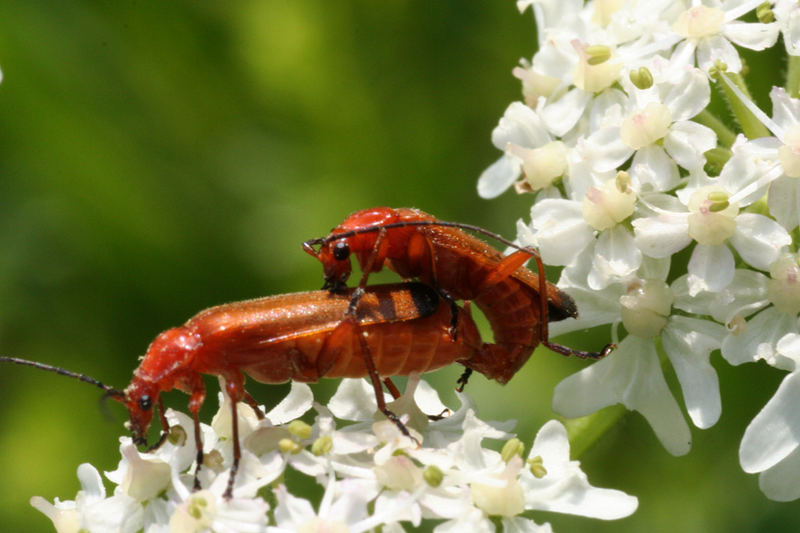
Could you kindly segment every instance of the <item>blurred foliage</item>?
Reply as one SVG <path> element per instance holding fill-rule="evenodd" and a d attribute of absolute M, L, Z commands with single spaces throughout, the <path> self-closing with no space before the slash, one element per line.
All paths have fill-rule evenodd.
<path fill-rule="evenodd" d="M 168 2 L 3 2 L 0 42 L 0 244 L 0 352 L 60 365 L 123 387 L 152 337 L 210 305 L 267 294 L 316 289 L 321 285 L 321 268 L 299 248 L 302 240 L 324 234 L 351 211 L 377 205 L 420 207 L 444 219 L 474 223 L 513 237 L 515 219 L 526 216 L 531 199 L 510 194 L 489 203 L 478 199 L 474 187 L 479 173 L 499 155 L 488 137 L 508 102 L 518 98 L 519 86 L 509 73 L 519 57 L 533 54 L 535 38 L 531 15 L 519 16 L 512 2 L 402 0 L 335 2 L 318 1 Z M 737 459 L 738 441 L 747 423 L 773 392 L 781 375 L 766 368 L 728 368 L 715 356 L 724 391 L 724 419 L 710 431 L 695 431 L 692 454 L 676 459 L 666 454 L 640 416 L 630 416 L 581 460 L 593 484 L 621 489 L 640 497 L 640 511 L 630 519 L 608 523 L 542 514 L 559 531 L 627 531 L 679 529 L 688 532 L 798 530 L 797 505 L 769 503 L 758 491 L 756 478 L 740 472 Z M 113 471 L 124 414 L 118 405 L 108 406 L 115 420 L 106 420 L 97 405 L 97 389 L 22 367 L 0 368 L 0 530 L 20 532 L 52 531 L 48 520 L 26 504 L 31 495 L 72 499 L 79 487 L 74 471 L 82 461 Z M 585 363 L 541 352 L 507 388 L 476 377 L 469 386 L 486 419 L 518 418 L 520 436 L 529 442 L 537 428 L 549 418 L 552 386 Z M 431 377 L 447 400 L 459 371 L 455 366 Z M 607 329 L 592 337 L 574 336 L 567 340 L 582 349 L 604 345 Z M 255 396 L 269 406 L 286 388 L 253 386 Z M 185 410 L 186 395 L 170 393 L 166 404 Z M 319 395 L 329 395 L 335 382 L 317 385 Z M 212 393 L 205 418 L 217 407 Z"/>

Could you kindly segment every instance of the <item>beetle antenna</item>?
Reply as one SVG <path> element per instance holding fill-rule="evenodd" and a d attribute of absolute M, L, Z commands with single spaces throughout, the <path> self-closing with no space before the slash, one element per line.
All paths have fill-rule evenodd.
<path fill-rule="evenodd" d="M 98 380 L 86 375 L 72 372 L 62 368 L 38 362 L 12 357 L 0 356 L 0 362 L 7 362 L 22 365 L 30 366 L 38 369 L 56 373 L 65 376 L 73 378 L 95 386 L 106 391 L 104 397 L 123 398 L 124 392 L 104 384 Z"/>

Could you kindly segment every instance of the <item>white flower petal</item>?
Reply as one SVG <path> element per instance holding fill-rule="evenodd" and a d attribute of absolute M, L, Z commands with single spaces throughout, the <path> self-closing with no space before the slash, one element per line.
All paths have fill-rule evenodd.
<path fill-rule="evenodd" d="M 62 502 L 56 500 L 55 504 L 52 504 L 40 496 L 32 496 L 29 501 L 30 505 L 45 515 L 52 521 L 53 525 L 58 533 L 78 533 L 81 527 L 79 514 L 74 501 Z"/>
<path fill-rule="evenodd" d="M 625 279 L 637 270 L 641 264 L 642 258 L 641 252 L 635 243 L 633 237 L 628 228 L 622 225 L 618 225 L 613 228 L 603 232 L 599 235 L 595 248 L 593 267 L 588 279 L 589 287 L 598 290 L 605 288 L 610 283 Z"/>
<path fill-rule="evenodd" d="M 794 333 L 790 333 L 781 338 L 776 345 L 776 348 L 779 354 L 783 357 L 794 362 L 794 368 L 790 369 L 793 371 L 800 369 L 800 335 Z"/>
<path fill-rule="evenodd" d="M 521 174 L 521 161 L 504 154 L 484 171 L 479 178 L 477 185 L 478 194 L 483 198 L 490 199 L 497 197 L 510 187 L 512 183 L 518 179 Z"/>
<path fill-rule="evenodd" d="M 753 213 L 743 213 L 736 217 L 736 230 L 731 239 L 731 243 L 743 259 L 749 264 L 761 270 L 768 270 L 771 263 L 777 260 L 782 248 L 791 244 L 792 240 L 785 228 L 773 220 L 761 215 Z"/>
<path fill-rule="evenodd" d="M 580 203 L 568 200 L 547 199 L 535 204 L 531 210 L 532 225 L 535 231 L 540 254 L 544 262 L 551 265 L 567 265 L 593 240 L 594 230 L 584 220 Z"/>
<path fill-rule="evenodd" d="M 720 35 L 715 35 L 703 39 L 698 42 L 697 49 L 697 63 L 700 68 L 707 72 L 712 68 L 717 60 L 720 60 L 726 64 L 728 72 L 740 72 L 742 68 L 742 63 L 737 51 L 727 39 Z"/>
<path fill-rule="evenodd" d="M 536 10 L 535 15 L 539 29 L 555 27 L 563 27 L 567 24 L 574 23 L 576 18 L 576 14 L 582 10 L 583 4 L 581 0 L 533 0 L 532 4 Z M 521 9 L 527 5 L 527 1 L 521 0 L 517 2 L 517 7 Z"/>
<path fill-rule="evenodd" d="M 374 389 L 363 379 L 343 379 L 336 392 L 327 405 L 331 412 L 338 418 L 355 421 L 368 421 L 372 422 L 374 414 L 377 408 Z M 387 397 L 387 403 L 391 401 L 391 397 Z"/>
<path fill-rule="evenodd" d="M 695 68 L 688 68 L 680 71 L 680 79 L 675 79 L 673 83 L 665 84 L 669 90 L 660 96 L 662 103 L 668 107 L 673 121 L 678 122 L 686 121 L 700 113 L 708 104 L 710 100 L 710 87 L 707 76 L 700 70 Z"/>
<path fill-rule="evenodd" d="M 722 324 L 727 324 L 734 316 L 739 315 L 746 317 L 756 312 L 769 304 L 767 297 L 767 284 L 768 278 L 762 273 L 750 270 L 736 269 L 733 280 L 724 290 L 713 292 L 704 291 L 692 296 L 689 291 L 688 274 L 676 279 L 671 286 L 672 292 L 675 297 L 674 306 L 682 310 L 699 315 L 709 315 Z"/>
<path fill-rule="evenodd" d="M 638 499 L 616 490 L 597 488 L 590 485 L 586 475 L 580 468 L 580 463 L 569 459 L 569 446 L 566 429 L 559 421 L 551 420 L 544 425 L 537 434 L 528 458 L 540 457 L 547 474 L 540 478 L 523 473 L 520 480 L 525 488 L 526 508 L 531 509 L 573 514 L 606 520 L 618 519 L 632 514 L 638 506 Z"/>
<path fill-rule="evenodd" d="M 683 39 L 675 46 L 669 59 L 669 63 L 677 67 L 693 67 L 696 48 L 696 43 L 694 39 Z M 708 70 L 700 64 L 698 60 L 698 64 L 704 70 Z"/>
<path fill-rule="evenodd" d="M 641 192 L 660 192 L 673 189 L 678 185 L 680 178 L 679 170 L 675 162 L 668 155 L 662 147 L 654 144 L 644 147 L 635 153 L 630 169 L 632 179 L 638 186 Z"/>
<path fill-rule="evenodd" d="M 690 296 L 694 296 L 703 291 L 718 292 L 727 287 L 733 279 L 735 270 L 735 264 L 733 254 L 726 245 L 697 244 L 692 253 L 688 266 L 688 283 Z"/>
<path fill-rule="evenodd" d="M 430 414 L 437 415 L 447 411 L 448 408 L 442 403 L 438 393 L 426 380 L 420 380 L 419 383 L 414 392 L 414 399 L 419 408 L 425 412 Z"/>
<path fill-rule="evenodd" d="M 702 167 L 705 163 L 705 152 L 716 146 L 716 135 L 710 128 L 691 121 L 675 122 L 664 140 L 664 147 L 669 154 L 681 167 L 691 170 Z"/>
<path fill-rule="evenodd" d="M 770 214 L 788 231 L 791 231 L 800 224 L 800 179 L 784 177 L 773 182 L 770 187 L 767 200 Z"/>
<path fill-rule="evenodd" d="M 601 172 L 615 170 L 627 160 L 635 152 L 628 145 L 623 142 L 620 136 L 620 128 L 615 126 L 603 128 L 592 133 L 586 140 L 586 150 L 585 154 L 592 162 L 593 171 Z"/>
<path fill-rule="evenodd" d="M 666 384 L 655 349 L 651 340 L 640 339 L 631 335 L 623 340 L 615 351 L 605 358 L 560 382 L 554 390 L 553 409 L 563 416 L 574 418 L 587 415 L 606 406 L 621 403 L 630 409 L 639 411 L 647 420 L 668 452 L 674 455 L 685 455 L 691 447 L 691 435 L 677 403 Z"/>
<path fill-rule="evenodd" d="M 532 520 L 516 516 L 518 517 L 504 517 L 500 520 L 503 527 L 502 531 L 505 533 L 553 533 L 552 528 L 549 523 L 538 525 Z"/>
<path fill-rule="evenodd" d="M 754 50 L 763 50 L 772 46 L 776 43 L 780 27 L 776 22 L 766 24 L 762 23 L 749 23 L 737 21 L 733 21 L 726 24 L 722 33 L 737 45 Z"/>
<path fill-rule="evenodd" d="M 550 332 L 551 338 L 568 332 L 614 322 L 619 320 L 620 316 L 619 306 L 620 286 L 613 285 L 599 291 L 588 288 L 587 280 L 594 255 L 594 246 L 591 245 L 571 264 L 564 269 L 558 282 L 558 286 L 572 297 L 580 310 L 579 318 L 560 321 L 550 323 Z"/>
<path fill-rule="evenodd" d="M 492 133 L 492 142 L 498 149 L 505 151 L 508 143 L 528 148 L 539 147 L 551 141 L 543 122 L 535 111 L 521 102 L 513 102 L 507 108 L 497 126 Z"/>
<path fill-rule="evenodd" d="M 680 382 L 689 416 L 697 427 L 705 429 L 715 424 L 721 414 L 721 404 L 718 378 L 716 372 L 709 362 L 710 352 L 719 348 L 727 330 L 722 326 L 708 321 L 673 315 L 662 334 L 662 343 Z"/>
<path fill-rule="evenodd" d="M 275 425 L 279 425 L 287 423 L 300 417 L 311 409 L 313 404 L 313 394 L 308 384 L 292 381 L 289 394 L 277 405 L 266 414 L 267 418 Z"/>
<path fill-rule="evenodd" d="M 745 431 L 739 450 L 740 463 L 745 472 L 751 473 L 764 471 L 781 461 L 800 446 L 800 411 L 797 407 L 800 403 L 800 372 L 792 372 L 785 377 L 775 394 L 756 417 L 751 422 Z"/>
<path fill-rule="evenodd" d="M 124 494 L 138 501 L 145 501 L 154 497 L 168 486 L 171 480 L 171 472 L 170 465 L 162 460 L 154 457 L 150 454 L 140 454 L 134 445 L 122 447 L 122 453 L 128 461 L 128 466 L 125 476 L 120 485 Z"/>
<path fill-rule="evenodd" d="M 769 307 L 748 321 L 743 331 L 732 332 L 724 339 L 721 350 L 722 355 L 731 365 L 738 365 L 743 363 L 764 360 L 772 366 L 789 370 L 794 369 L 794 363 L 786 360 L 776 350 L 776 346 L 779 340 L 789 333 L 798 333 L 797 318 L 779 311 L 773 307 Z"/>
<path fill-rule="evenodd" d="M 774 8 L 775 15 L 780 26 L 786 51 L 788 54 L 793 56 L 800 55 L 800 10 L 797 5 L 790 1 L 778 1 Z"/>
<path fill-rule="evenodd" d="M 781 142 L 774 138 L 763 138 L 750 141 L 746 141 L 740 136 L 732 148 L 733 155 L 725 164 L 719 176 L 717 184 L 722 187 L 732 195 L 736 193 L 738 206 L 746 206 L 757 200 L 763 196 L 769 183 L 769 177 L 774 171 L 777 155 L 777 149 Z M 740 191 L 744 190 L 748 191 L 742 197 Z"/>
<path fill-rule="evenodd" d="M 628 98 L 624 92 L 617 89 L 608 89 L 595 97 L 593 101 L 589 114 L 589 120 L 588 131 L 595 131 L 609 127 L 619 127 L 624 117 L 625 109 Z"/>
<path fill-rule="evenodd" d="M 666 258 L 686 247 L 691 241 L 688 232 L 688 222 L 686 216 L 676 215 L 659 215 L 657 216 L 640 218 L 633 221 L 635 242 L 645 255 L 656 258 Z"/>
<path fill-rule="evenodd" d="M 77 474 L 83 495 L 91 501 L 98 501 L 104 499 L 106 495 L 106 491 L 99 473 L 95 467 L 88 463 L 83 463 L 78 467 Z"/>
<path fill-rule="evenodd" d="M 764 494 L 770 499 L 774 501 L 787 502 L 800 498 L 800 484 L 797 483 L 797 475 L 800 470 L 800 448 L 798 448 L 781 461 L 770 468 L 762 472 L 759 477 L 759 487 Z"/>
<path fill-rule="evenodd" d="M 772 120 L 785 130 L 789 129 L 800 122 L 800 100 L 790 97 L 786 90 L 780 87 L 773 87 L 770 93 L 770 97 L 772 104 Z"/>
<path fill-rule="evenodd" d="M 567 132 L 573 128 L 580 118 L 592 97 L 591 93 L 583 91 L 574 87 L 571 91 L 556 101 L 548 104 L 542 111 L 542 117 L 549 131 L 554 135 L 560 137 L 564 136 Z"/>

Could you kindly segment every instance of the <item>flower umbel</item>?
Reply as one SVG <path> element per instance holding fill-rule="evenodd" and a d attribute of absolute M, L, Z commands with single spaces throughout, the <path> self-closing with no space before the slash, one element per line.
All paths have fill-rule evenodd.
<path fill-rule="evenodd" d="M 579 417 L 617 403 L 643 414 L 667 450 L 680 455 L 690 450 L 691 433 L 661 368 L 669 363 L 675 371 L 689 417 L 698 429 L 713 426 L 721 415 L 720 385 L 708 356 L 717 349 L 731 365 L 761 360 L 790 374 L 746 431 L 741 448 L 741 463 L 746 472 L 760 472 L 760 486 L 767 496 L 781 501 L 800 498 L 796 480 L 800 472 L 800 431 L 789 406 L 796 405 L 797 337 L 800 332 L 800 231 L 800 74 L 800 7 L 794 1 L 742 1 L 642 2 L 529 0 L 516 2 L 521 12 L 531 6 L 537 25 L 538 51 L 512 72 L 522 83 L 522 101 L 511 103 L 491 137 L 504 154 L 480 176 L 477 193 L 486 198 L 498 196 L 516 180 L 518 193 L 533 193 L 529 222 L 519 220 L 517 242 L 538 248 L 544 263 L 565 267 L 558 285 L 577 300 L 580 320 L 559 322 L 549 327 L 552 334 L 609 324 L 615 337 L 621 333 L 618 350 L 556 386 L 553 408 L 564 416 Z M 781 32 L 791 68 L 785 88 L 771 88 L 771 118 L 750 98 L 740 47 L 759 52 L 775 45 Z M 740 127 L 732 131 L 713 113 L 715 99 L 725 98 Z M 545 148 L 558 146 L 557 159 Z"/>
<path fill-rule="evenodd" d="M 490 517 L 499 517 L 507 527 L 537 528 L 528 511 L 546 510 L 610 520 L 629 516 L 637 507 L 637 499 L 619 491 L 590 487 L 577 462 L 570 461 L 566 433 L 561 423 L 549 421 L 536 437 L 528 462 L 537 460 L 540 468 L 532 470 L 520 455 L 524 444 L 518 440 L 510 457 L 482 445 L 485 440 L 509 439 L 511 423 L 492 425 L 478 419 L 469 396 L 460 394 L 462 405 L 449 416 L 408 429 L 417 433 L 421 447 L 401 435 L 394 424 L 374 420 L 376 409 L 372 388 L 363 380 L 344 380 L 328 407 L 313 402 L 317 414 L 312 423 L 287 418 L 304 413 L 312 404 L 309 387 L 297 383 L 282 404 L 268 414 L 273 418 L 255 422 L 249 430 L 232 500 L 223 498 L 232 457 L 228 423 L 201 424 L 206 455 L 218 454 L 219 462 L 216 468 L 205 464 L 201 471 L 202 490 L 192 491 L 194 437 L 167 442 L 152 453 L 139 453 L 128 436 L 120 438 L 122 458 L 117 469 L 105 475 L 116 486 L 108 497 L 97 469 L 86 463 L 77 469 L 82 488 L 74 500 L 49 502 L 35 496 L 30 503 L 50 518 L 59 533 L 86 531 L 159 532 L 244 531 L 248 532 L 347 531 L 402 530 L 404 523 L 416 527 L 426 520 L 445 520 L 437 528 L 466 527 L 472 532 L 492 527 Z M 400 403 L 412 411 L 433 408 L 438 415 L 444 407 L 434 390 L 412 375 L 405 394 L 393 407 L 401 413 Z M 316 504 L 297 494 L 292 494 L 282 480 L 288 475 L 309 475 L 324 487 L 322 499 Z M 189 416 L 168 409 L 167 417 L 172 427 L 192 428 Z M 232 411 L 220 393 L 220 407 L 215 422 Z M 240 429 L 249 417 L 250 407 L 239 403 Z M 280 439 L 292 439 L 297 449 L 281 451 Z M 335 412 L 363 422 L 343 426 Z M 264 498 L 277 502 L 273 510 Z"/>

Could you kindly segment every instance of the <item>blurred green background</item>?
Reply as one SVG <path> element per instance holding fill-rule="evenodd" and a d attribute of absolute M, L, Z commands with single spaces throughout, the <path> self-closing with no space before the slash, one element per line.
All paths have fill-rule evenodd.
<path fill-rule="evenodd" d="M 0 242 L 0 352 L 68 367 L 122 388 L 154 335 L 211 305 L 264 295 L 320 288 L 321 268 L 299 248 L 304 239 L 322 235 L 353 210 L 379 205 L 419 207 L 444 219 L 474 223 L 513 237 L 515 219 L 527 216 L 531 198 L 508 194 L 489 203 L 476 197 L 476 178 L 498 155 L 488 136 L 508 103 L 519 98 L 519 83 L 509 74 L 519 57 L 533 54 L 536 36 L 530 15 L 520 16 L 512 3 L 471 0 L 344 2 L 269 0 L 236 2 L 1 2 L 0 36 Z M 797 531 L 800 525 L 799 505 L 768 502 L 757 489 L 757 479 L 738 468 L 737 449 L 743 429 L 776 388 L 782 374 L 760 367 L 730 368 L 713 355 L 721 376 L 724 406 L 722 421 L 709 431 L 693 431 L 694 448 L 686 458 L 669 457 L 640 416 L 629 416 L 580 460 L 594 485 L 621 489 L 640 497 L 640 509 L 632 518 L 608 523 L 541 513 L 538 522 L 551 521 L 557 531 Z M 110 405 L 115 421 L 103 417 L 95 388 L 31 369 L 7 365 L 0 369 L 0 531 L 51 532 L 50 522 L 26 503 L 32 495 L 73 499 L 79 487 L 75 474 L 78 464 L 89 461 L 102 471 L 115 469 L 124 413 L 119 405 Z M 542 352 L 506 388 L 474 377 L 469 389 L 487 419 L 517 418 L 521 437 L 529 442 L 537 428 L 549 418 L 552 386 L 585 363 Z M 452 367 L 431 377 L 447 400 L 460 369 Z M 606 329 L 593 336 L 574 336 L 566 342 L 588 350 L 608 342 Z M 252 387 L 255 397 L 268 404 L 285 393 L 285 387 Z M 166 404 L 185 410 L 187 396 L 171 392 Z M 335 382 L 315 387 L 322 398 L 330 394 Z M 781 67 L 764 65 L 766 80 Z M 216 408 L 212 394 L 206 419 Z"/>

